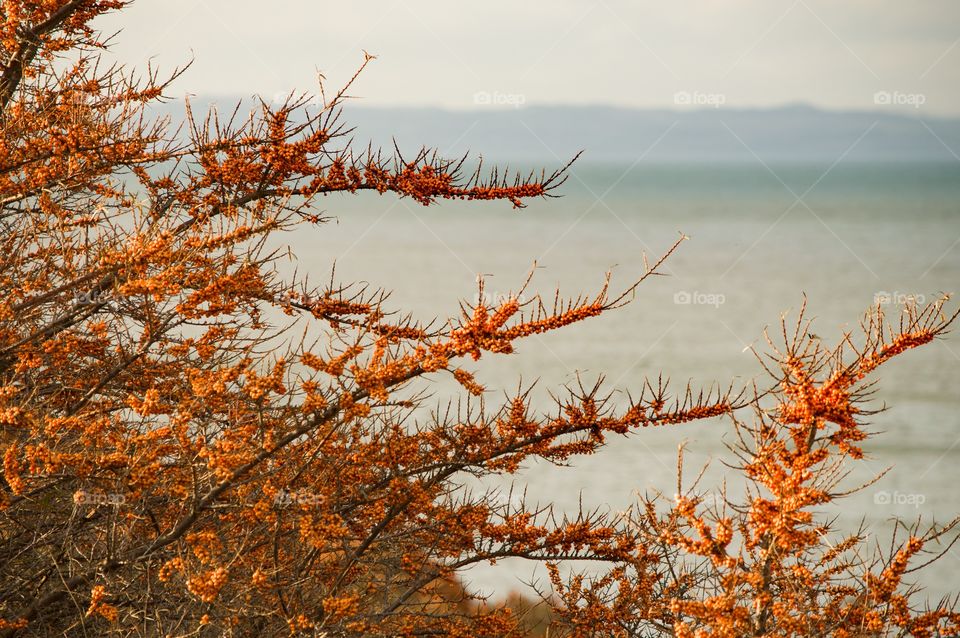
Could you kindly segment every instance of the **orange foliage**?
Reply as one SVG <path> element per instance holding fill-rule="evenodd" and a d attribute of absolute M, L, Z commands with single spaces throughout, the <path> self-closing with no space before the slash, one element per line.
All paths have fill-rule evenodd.
<path fill-rule="evenodd" d="M 430 204 L 439 199 L 502 200 L 520 208 L 528 197 L 547 197 L 564 181 L 564 170 L 522 178 L 462 172 L 464 160 L 446 160 L 425 149 L 411 158 L 350 150 L 338 115 L 346 87 L 315 111 L 304 96 L 275 107 L 262 102 L 248 117 L 187 116 L 185 141 L 146 113 L 179 72 L 162 81 L 152 70 L 142 80 L 98 65 L 99 38 L 89 21 L 127 3 L 107 0 L 8 0 L 0 8 L 0 105 L 4 125 L 0 147 L 0 430 L 0 635 L 122 634 L 127 635 L 520 635 L 533 625 L 523 616 L 545 607 L 484 604 L 455 583 L 464 568 L 517 556 L 551 565 L 554 633 L 625 635 L 648 628 L 678 635 L 830 634 L 850 636 L 899 628 L 922 636 L 956 627 L 957 617 L 944 608 L 916 614 L 899 588 L 907 563 L 944 530 L 913 536 L 885 564 L 846 583 L 836 575 L 857 565 L 842 555 L 859 541 L 855 536 L 816 558 L 826 526 L 813 522 L 809 507 L 831 500 L 829 463 L 861 454 L 860 381 L 883 362 L 942 333 L 950 322 L 932 305 L 891 336 L 871 322 L 866 346 L 848 364 L 799 338 L 787 344 L 774 388 L 751 399 L 744 391 L 670 394 L 666 383 L 647 383 L 627 405 L 615 404 L 599 383 L 568 388 L 552 411 L 538 411 L 522 389 L 499 406 L 488 405 L 482 381 L 462 366 L 491 354 L 512 354 L 516 341 L 585 321 L 623 305 L 677 245 L 618 294 L 605 282 L 593 297 L 521 300 L 523 291 L 496 304 L 476 303 L 442 324 L 396 319 L 378 291 L 334 282 L 318 287 L 280 277 L 264 241 L 324 221 L 316 212 L 323 195 L 371 190 Z M 724 514 L 704 512 L 696 495 L 682 495 L 664 514 L 648 501 L 629 519 L 589 512 L 566 517 L 462 490 L 462 478 L 516 472 L 532 458 L 556 462 L 597 451 L 609 435 L 719 416 L 729 416 L 742 436 L 741 470 L 757 487 L 754 498 Z M 450 374 L 468 395 L 458 412 L 423 419 L 415 379 Z M 324 328 L 327 343 L 293 342 L 263 320 L 268 311 Z M 609 562 L 612 570 L 596 579 L 561 580 L 557 564 L 582 559 Z M 743 425 L 738 414 L 756 408 L 756 426 Z M 681 557 L 703 559 L 694 570 Z"/>
<path fill-rule="evenodd" d="M 839 490 L 847 463 L 864 455 L 858 444 L 869 436 L 863 420 L 864 377 L 893 356 L 927 343 L 943 333 L 957 315 L 944 316 L 941 301 L 922 309 L 908 308 L 898 328 L 886 327 L 878 308 L 863 323 L 864 343 L 857 348 L 849 334 L 836 350 L 825 350 L 818 338 L 809 335 L 802 311 L 791 336 L 784 324 L 782 349 L 770 344 L 778 369 L 766 368 L 775 384 L 753 400 L 754 420 L 748 424 L 733 416 L 737 443 L 730 447 L 749 486 L 743 500 L 724 495 L 719 504 L 678 486 L 678 496 L 661 512 L 658 497 L 647 498 L 628 518 L 640 549 L 622 567 L 588 583 L 582 578 L 564 584 L 556 567 L 551 565 L 551 579 L 563 602 L 559 613 L 568 619 L 575 635 L 776 636 L 808 636 L 955 635 L 960 629 L 960 614 L 945 602 L 930 609 L 910 600 L 914 590 L 902 583 L 909 562 L 948 535 L 960 519 L 921 532 L 917 523 L 886 559 L 862 553 L 866 540 L 861 533 L 834 538 L 836 531 L 829 522 L 816 520 L 817 508 L 863 488 Z M 682 477 L 682 448 L 677 473 Z"/>

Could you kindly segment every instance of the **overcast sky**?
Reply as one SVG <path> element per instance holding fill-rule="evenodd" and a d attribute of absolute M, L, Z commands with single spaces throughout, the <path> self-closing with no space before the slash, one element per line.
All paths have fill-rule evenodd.
<path fill-rule="evenodd" d="M 478 2 L 427 0 L 344 1 L 140 0 L 130 8 L 99 23 L 105 31 L 122 30 L 113 49 L 121 61 L 138 66 L 150 58 L 165 70 L 194 58 L 193 66 L 174 88 L 173 94 L 258 94 L 270 96 L 293 89 L 314 91 L 317 70 L 325 74 L 330 89 L 342 84 L 361 61 L 363 49 L 378 56 L 351 91 L 370 105 L 423 105 L 470 109 L 480 104 L 604 104 L 641 107 L 708 106 L 765 106 L 799 102 L 838 109 L 896 109 L 928 115 L 960 115 L 960 2 L 953 0 L 656 0 L 485 0 Z"/>

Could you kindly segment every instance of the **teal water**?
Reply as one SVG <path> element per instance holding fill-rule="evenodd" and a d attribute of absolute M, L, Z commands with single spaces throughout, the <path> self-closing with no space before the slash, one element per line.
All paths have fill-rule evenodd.
<path fill-rule="evenodd" d="M 611 390 L 638 392 L 645 377 L 670 376 L 676 385 L 745 384 L 764 377 L 748 346 L 762 348 L 764 327 L 777 331 L 782 312 L 794 318 L 805 294 L 816 334 L 832 344 L 883 294 L 895 302 L 910 297 L 929 300 L 960 289 L 960 161 L 949 164 L 845 164 L 833 165 L 576 165 L 558 199 L 534 202 L 521 212 L 501 203 L 444 203 L 426 209 L 412 201 L 366 194 L 325 200 L 325 209 L 336 221 L 290 238 L 300 268 L 318 282 L 327 278 L 334 260 L 339 280 L 369 282 L 393 291 L 389 304 L 424 319 L 457 313 L 457 300 L 476 298 L 476 274 L 487 275 L 487 293 L 493 298 L 517 289 L 535 260 L 538 269 L 527 297 L 539 291 L 551 299 L 556 286 L 567 296 L 596 292 L 607 270 L 613 269 L 613 290 L 627 286 L 643 271 L 643 254 L 656 259 L 682 232 L 690 237 L 662 269 L 668 275 L 644 282 L 631 305 L 595 320 L 521 343 L 515 356 L 485 358 L 472 366 L 494 402 L 518 385 L 538 379 L 541 405 L 548 405 L 548 391 L 582 376 L 587 382 L 603 374 Z M 861 519 L 882 547 L 892 529 L 891 517 L 943 522 L 960 513 L 960 340 L 955 333 L 882 368 L 874 407 L 890 406 L 871 420 L 881 434 L 866 446 L 871 458 L 851 467 L 850 486 L 892 466 L 886 477 L 825 515 L 838 515 L 837 527 L 853 532 Z M 716 485 L 725 477 L 723 441 L 732 434 L 728 422 L 711 421 L 613 439 L 598 455 L 574 460 L 568 469 L 535 463 L 514 479 L 531 501 L 552 502 L 564 511 L 605 507 L 617 512 L 635 501 L 636 493 L 651 490 L 674 494 L 677 444 L 688 441 L 687 471 L 711 460 L 703 485 Z M 471 571 L 470 581 L 481 590 L 510 589 L 531 578 L 532 566 L 519 560 Z M 960 550 L 953 549 L 918 578 L 933 597 L 959 589 L 953 576 L 960 567 Z M 443 402 L 456 391 L 443 383 L 433 383 L 434 401 Z M 902 308 L 893 302 L 886 307 L 894 318 Z"/>

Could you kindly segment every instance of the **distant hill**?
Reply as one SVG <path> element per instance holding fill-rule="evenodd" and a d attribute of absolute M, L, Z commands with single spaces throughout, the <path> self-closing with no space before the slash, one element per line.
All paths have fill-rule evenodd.
<path fill-rule="evenodd" d="M 692 110 L 629 109 L 604 106 L 553 106 L 457 111 L 429 108 L 374 108 L 356 102 L 346 105 L 342 122 L 354 127 L 355 142 L 365 146 L 367 141 L 390 148 L 394 138 L 403 153 L 413 152 L 423 144 L 438 148 L 444 155 L 457 155 L 469 151 L 498 162 L 539 163 L 566 159 L 583 149 L 585 162 L 632 162 L 641 158 L 653 162 L 767 161 L 832 162 L 843 156 L 848 161 L 960 161 L 960 120 L 880 111 L 845 112 L 824 110 L 801 104 L 765 109 L 707 108 Z M 201 112 L 208 104 L 217 103 L 222 113 L 241 98 L 192 98 L 195 112 Z M 173 102 L 165 107 L 177 116 L 183 110 Z"/>

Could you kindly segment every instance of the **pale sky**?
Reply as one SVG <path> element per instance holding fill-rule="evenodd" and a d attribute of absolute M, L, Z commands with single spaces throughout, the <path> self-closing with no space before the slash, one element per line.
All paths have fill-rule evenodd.
<path fill-rule="evenodd" d="M 604 104 L 641 107 L 732 106 L 767 106 L 801 102 L 834 109 L 893 109 L 925 115 L 960 115 L 960 3 L 956 0 L 656 0 L 483 0 L 475 3 L 428 0 L 343 1 L 139 0 L 128 10 L 100 21 L 103 30 L 123 29 L 113 49 L 121 62 L 138 67 L 150 58 L 164 70 L 194 58 L 193 66 L 174 88 L 172 94 L 284 94 L 290 90 L 315 91 L 317 70 L 323 72 L 331 90 L 346 80 L 361 61 L 363 49 L 378 56 L 351 91 L 369 105 L 407 105 L 473 108 L 483 104 Z"/>

